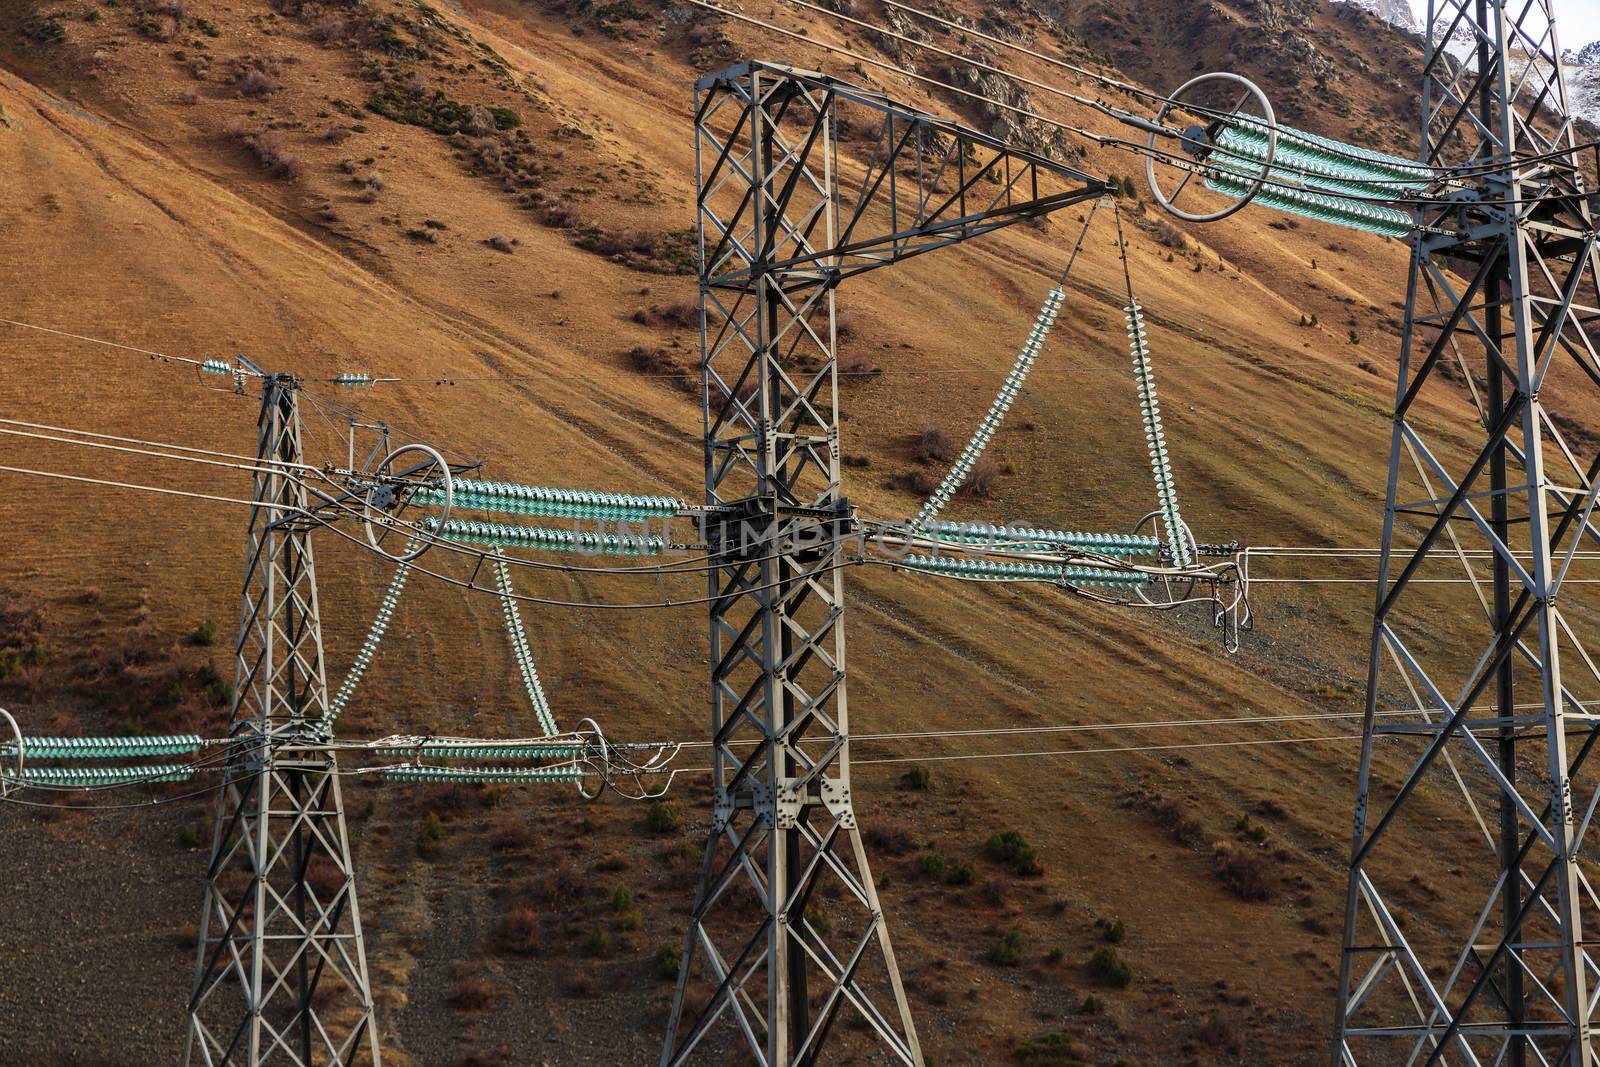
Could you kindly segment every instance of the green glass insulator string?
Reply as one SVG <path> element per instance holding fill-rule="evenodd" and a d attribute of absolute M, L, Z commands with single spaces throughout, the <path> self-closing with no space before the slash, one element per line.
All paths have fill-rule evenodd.
<path fill-rule="evenodd" d="M 548 736 L 557 733 L 556 722 L 545 692 L 525 633 L 508 566 L 503 559 L 495 558 L 492 566 L 500 593 L 500 598 L 506 622 L 509 642 L 527 693 L 541 727 Z"/>
<path fill-rule="evenodd" d="M 1068 531 L 976 523 L 936 521 L 928 525 L 926 532 L 929 536 L 945 541 L 976 545 L 994 544 L 1013 549 L 1044 552 L 1076 549 L 1105 555 L 1126 556 L 1154 556 L 1160 552 L 1160 540 L 1154 536 L 1129 534 Z"/>
<path fill-rule="evenodd" d="M 194 769 L 191 765 L 136 765 L 116 767 L 43 767 L 27 764 L 18 780 L 22 783 L 63 787 L 96 787 L 125 784 L 154 783 L 185 781 L 193 777 Z"/>
<path fill-rule="evenodd" d="M 457 478 L 454 482 L 454 507 L 466 510 L 545 517 L 637 522 L 675 517 L 688 508 L 687 502 L 669 497 L 547 487 L 516 483 Z M 420 490 L 412 496 L 416 504 L 443 504 L 443 492 L 438 490 Z"/>
<path fill-rule="evenodd" d="M 1145 584 L 1151 580 L 1144 573 L 1086 566 L 1074 566 L 1026 561 L 1009 561 L 940 556 L 936 557 L 912 555 L 898 562 L 897 566 L 936 575 L 973 580 L 1002 582 L 1027 581 L 1090 587 L 1132 587 Z"/>
<path fill-rule="evenodd" d="M 667 541 L 659 535 L 574 530 L 450 519 L 441 524 L 430 517 L 419 524 L 426 530 L 448 540 L 465 543 L 593 554 L 632 556 L 656 556 L 665 554 Z"/>
<path fill-rule="evenodd" d="M 439 784 L 529 784 L 577 782 L 583 778 L 583 771 L 576 767 L 530 768 L 459 768 L 400 766 L 385 770 L 384 776 L 388 781 L 400 783 Z"/>
<path fill-rule="evenodd" d="M 1133 290 L 1125 240 L 1120 217 L 1120 209 L 1116 209 L 1117 238 L 1128 295 L 1128 303 L 1125 309 L 1128 325 L 1129 344 L 1138 392 L 1140 412 L 1155 485 L 1157 503 L 1175 565 L 1186 569 L 1194 562 L 1190 540 L 1181 516 L 1170 456 L 1167 448 L 1141 309 Z"/>
<path fill-rule="evenodd" d="M 186 734 L 137 737 L 26 737 L 22 740 L 26 760 L 51 759 L 91 760 L 165 756 L 195 753 L 204 746 L 199 735 Z M 0 756 L 15 755 L 16 743 L 0 743 Z"/>
<path fill-rule="evenodd" d="M 964 446 L 949 470 L 924 503 L 910 525 L 912 533 L 920 533 L 940 514 L 953 496 L 965 483 L 1021 391 L 1030 371 L 1053 327 L 1065 298 L 1064 288 L 1100 202 L 1096 201 L 1085 220 L 1083 229 L 1056 286 L 1046 295 L 1035 321 L 999 391 L 971 437 Z"/>
<path fill-rule="evenodd" d="M 423 756 L 442 759 L 575 759 L 582 754 L 583 746 L 577 743 L 450 741 L 431 740 L 420 743 L 414 750 Z"/>
<path fill-rule="evenodd" d="M 1430 174 L 1418 164 L 1280 125 L 1268 185 L 1263 186 L 1252 201 L 1258 205 L 1388 237 L 1405 237 L 1414 228 L 1411 213 L 1373 200 L 1401 200 L 1426 187 Z M 1215 137 L 1213 150 L 1206 160 L 1203 183 L 1207 189 L 1235 197 L 1247 196 L 1267 161 L 1268 134 L 1260 127 L 1225 124 Z"/>
<path fill-rule="evenodd" d="M 350 669 L 330 703 L 321 724 L 330 734 L 338 717 L 344 710 L 381 644 L 411 570 L 409 565 L 402 562 L 397 566 L 365 638 Z M 403 554 L 411 552 L 416 546 L 416 539 L 410 539 Z"/>

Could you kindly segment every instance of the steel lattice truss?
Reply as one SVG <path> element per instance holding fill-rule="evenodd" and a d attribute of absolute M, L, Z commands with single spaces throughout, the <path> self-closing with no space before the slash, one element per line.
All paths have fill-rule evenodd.
<path fill-rule="evenodd" d="M 1593 403 L 1600 365 L 1590 327 L 1597 317 L 1595 219 L 1576 160 L 1549 0 L 1433 0 L 1424 90 L 1424 159 L 1488 169 L 1453 206 L 1426 210 L 1414 246 L 1396 410 L 1341 973 L 1337 1056 L 1342 1063 L 1595 1064 L 1596 922 L 1600 894 L 1582 862 L 1597 800 L 1594 750 L 1600 671 L 1589 645 L 1594 616 L 1559 594 L 1581 541 L 1600 539 L 1593 520 L 1600 489 L 1600 456 L 1550 409 L 1553 394 Z M 1447 879 L 1451 867 L 1482 906 L 1448 913 L 1444 923 L 1405 921 L 1419 894 L 1412 877 Z M 1432 591 L 1424 582 L 1446 565 L 1467 569 L 1466 602 Z M 1445 53 L 1445 38 L 1463 28 L 1477 39 L 1476 58 L 1463 65 Z M 1434 402 L 1458 405 L 1465 387 L 1478 411 L 1477 424 L 1462 425 Z M 1402 705 L 1432 710 L 1409 723 L 1373 715 Z M 1447 786 L 1448 792 L 1418 790 L 1426 780 Z M 1419 834 L 1433 852 L 1419 861 Z"/>
<path fill-rule="evenodd" d="M 815 1063 L 841 1014 L 858 1017 L 893 1062 L 921 1066 L 922 1056 L 853 808 L 850 790 L 841 541 L 850 510 L 840 491 L 834 289 L 840 279 L 1102 194 L 1107 184 L 825 76 L 770 64 L 746 63 L 702 80 L 697 86 L 696 131 L 702 293 L 707 543 L 731 555 L 710 575 L 714 814 L 662 1055 L 663 1067 L 684 1062 L 714 1023 L 731 1020 L 759 1064 L 772 1066 Z M 839 160 L 835 139 L 838 106 L 846 102 L 877 116 L 883 124 L 878 155 L 865 167 Z M 1063 190 L 1041 195 L 1041 179 Z"/>
<path fill-rule="evenodd" d="M 380 1055 L 336 759 L 320 742 L 319 725 L 328 706 L 314 561 L 308 528 L 284 517 L 303 512 L 309 501 L 304 484 L 290 473 L 257 473 L 254 481 L 230 739 L 234 742 L 221 791 L 199 937 L 199 957 L 183 1063 L 262 1065 L 380 1064 Z M 262 461 L 297 464 L 302 460 L 296 383 L 291 377 L 265 378 L 257 454 Z"/>

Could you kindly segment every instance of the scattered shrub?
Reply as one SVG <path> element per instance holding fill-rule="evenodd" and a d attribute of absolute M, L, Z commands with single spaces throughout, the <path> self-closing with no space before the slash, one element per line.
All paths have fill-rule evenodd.
<path fill-rule="evenodd" d="M 547 206 L 542 213 L 542 219 L 546 225 L 554 228 L 565 229 L 576 228 L 579 224 L 579 217 L 576 205 L 569 201 L 558 201 Z"/>
<path fill-rule="evenodd" d="M 325 45 L 335 44 L 352 36 L 353 30 L 352 23 L 343 16 L 329 14 L 320 18 L 310 26 L 309 35 L 314 42 Z"/>
<path fill-rule="evenodd" d="M 1079 1007 L 1079 1013 L 1087 1015 L 1099 1014 L 1100 1004 L 1097 998 L 1091 993 L 1086 996 Z"/>
<path fill-rule="evenodd" d="M 1065 950 L 1058 946 L 1052 948 L 1047 955 L 1047 961 L 1052 964 L 1059 964 L 1065 959 Z"/>
<path fill-rule="evenodd" d="M 481 105 L 474 105 L 468 109 L 467 113 L 461 124 L 461 132 L 476 137 L 482 137 L 495 132 L 497 127 L 493 114 L 485 107 Z"/>
<path fill-rule="evenodd" d="M 907 471 L 895 476 L 891 481 L 891 487 L 902 490 L 917 496 L 926 496 L 936 488 L 937 483 L 928 472 L 919 467 Z"/>
<path fill-rule="evenodd" d="M 630 365 L 640 373 L 654 375 L 666 375 L 680 372 L 682 368 L 673 354 L 662 346 L 636 346 L 625 354 Z"/>
<path fill-rule="evenodd" d="M 498 818 L 491 828 L 490 845 L 494 850 L 503 852 L 529 850 L 535 842 L 535 835 L 525 820 L 508 814 Z"/>
<path fill-rule="evenodd" d="M 992 964 L 999 966 L 1017 966 L 1020 962 L 1023 939 L 1020 931 L 1012 930 L 1002 935 L 1000 939 L 991 945 L 985 953 L 985 959 Z"/>
<path fill-rule="evenodd" d="M 1084 1061 L 1078 1056 L 1074 1040 L 1070 1035 L 1060 1032 L 1052 1032 L 1019 1044 L 1015 1052 L 1015 1059 L 1024 1067 L 1084 1067 Z"/>
<path fill-rule="evenodd" d="M 662 943 L 657 947 L 654 957 L 655 972 L 658 978 L 668 981 L 675 981 L 681 966 L 681 955 L 677 946 L 671 943 Z"/>
<path fill-rule="evenodd" d="M 436 813 L 429 812 L 418 834 L 417 841 L 417 852 L 422 858 L 431 859 L 439 853 L 446 835 L 445 828 Z"/>
<path fill-rule="evenodd" d="M 539 947 L 540 924 L 537 915 L 531 907 L 525 904 L 518 904 L 501 916 L 493 931 L 494 946 L 503 951 L 521 955 L 533 954 Z"/>
<path fill-rule="evenodd" d="M 422 243 L 436 244 L 439 240 L 437 231 L 425 228 L 412 228 L 405 231 L 405 236 L 414 241 Z"/>
<path fill-rule="evenodd" d="M 1152 233 L 1158 243 L 1165 247 L 1180 250 L 1186 249 L 1187 241 L 1185 234 L 1175 226 L 1163 219 L 1157 219 L 1152 221 Z"/>
<path fill-rule="evenodd" d="M 1102 938 L 1108 943 L 1120 943 L 1126 937 L 1126 926 L 1123 920 L 1119 918 L 1111 921 L 1101 920 L 1100 926 Z"/>
<path fill-rule="evenodd" d="M 860 352 L 852 352 L 839 355 L 836 366 L 837 373 L 846 382 L 864 380 L 881 374 L 881 369 L 872 363 L 869 357 Z"/>
<path fill-rule="evenodd" d="M 1006 864 L 1019 876 L 1034 876 L 1044 873 L 1038 858 L 1038 850 L 1027 841 L 1017 830 L 1005 830 L 993 834 L 985 844 L 984 851 L 987 858 Z"/>
<path fill-rule="evenodd" d="M 661 800 L 654 800 L 647 812 L 646 825 L 651 831 L 658 834 L 664 834 L 674 832 L 680 828 L 682 821 L 681 817 L 676 808 Z"/>
<path fill-rule="evenodd" d="M 1104 945 L 1096 949 L 1090 960 L 1089 969 L 1092 976 L 1103 983 L 1118 988 L 1125 988 L 1132 982 L 1133 976 L 1132 968 L 1120 955 L 1114 946 Z"/>
<path fill-rule="evenodd" d="M 954 443 L 949 434 L 944 428 L 936 423 L 929 422 L 924 424 L 919 431 L 914 452 L 916 458 L 923 462 L 947 462 L 955 457 Z"/>
<path fill-rule="evenodd" d="M 925 765 L 915 765 L 902 775 L 901 782 L 907 788 L 922 791 L 929 789 L 931 785 L 931 770 Z"/>
<path fill-rule="evenodd" d="M 620 913 L 627 911 L 633 907 L 635 902 L 635 897 L 631 889 L 625 885 L 619 885 L 612 894 L 610 903 L 613 910 Z"/>
<path fill-rule="evenodd" d="M 919 859 L 918 868 L 922 874 L 934 879 L 942 879 L 946 874 L 948 862 L 944 856 L 936 852 L 930 852 L 925 854 Z"/>
<path fill-rule="evenodd" d="M 590 954 L 598 956 L 608 953 L 611 946 L 611 934 L 602 927 L 596 926 L 591 932 L 586 940 L 585 947 Z"/>
<path fill-rule="evenodd" d="M 975 883 L 977 876 L 976 868 L 970 863 L 963 861 L 953 861 L 950 866 L 945 878 L 946 883 L 953 886 L 967 886 Z"/>
<path fill-rule="evenodd" d="M 458 978 L 448 999 L 450 1005 L 460 1011 L 467 1012 L 478 1012 L 487 1010 L 494 1004 L 497 992 L 492 982 L 484 975 L 467 973 Z"/>
<path fill-rule="evenodd" d="M 488 246 L 497 251 L 508 254 L 512 254 L 514 250 L 515 240 L 503 234 L 495 234 L 484 241 Z"/>
<path fill-rule="evenodd" d="M 1243 901 L 1264 901 L 1271 898 L 1273 891 L 1270 873 L 1266 861 L 1256 851 L 1240 849 L 1228 843 L 1217 843 L 1214 853 L 1214 868 L 1218 877 L 1229 890 Z"/>
<path fill-rule="evenodd" d="M 616 929 L 620 931 L 627 932 L 638 930 L 642 925 L 642 912 L 637 908 L 631 908 L 620 913 L 615 923 Z"/>
<path fill-rule="evenodd" d="M 277 79 L 264 71 L 257 69 L 252 69 L 245 72 L 237 84 L 240 93 L 247 98 L 261 98 L 269 95 L 279 89 L 280 85 Z"/>
<path fill-rule="evenodd" d="M 916 837 L 910 826 L 899 820 L 878 820 L 867 824 L 864 833 L 865 840 L 876 849 L 891 855 L 898 856 L 908 854 L 916 848 Z"/>
<path fill-rule="evenodd" d="M 279 131 L 267 131 L 246 136 L 245 143 L 263 169 L 275 178 L 293 178 L 301 174 L 302 166 L 300 158 L 289 150 L 286 138 Z"/>
<path fill-rule="evenodd" d="M 679 300 L 668 304 L 656 312 L 662 320 L 673 325 L 686 328 L 700 326 L 700 310 L 698 302 L 690 300 Z"/>
<path fill-rule="evenodd" d="M 1151 804 L 1150 809 L 1158 824 L 1168 831 L 1172 838 L 1179 843 L 1193 847 L 1203 842 L 1205 834 L 1198 820 L 1190 815 L 1181 801 L 1173 797 L 1159 796 Z"/>
<path fill-rule="evenodd" d="M 982 456 L 973 465 L 961 488 L 976 497 L 985 498 L 992 494 L 1001 470 L 995 460 L 988 456 Z"/>

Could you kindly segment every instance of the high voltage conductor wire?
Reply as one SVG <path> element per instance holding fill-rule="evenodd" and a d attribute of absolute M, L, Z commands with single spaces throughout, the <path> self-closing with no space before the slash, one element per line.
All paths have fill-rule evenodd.
<path fill-rule="evenodd" d="M 1237 119 L 1265 127 L 1265 120 L 1258 116 L 1243 114 L 1223 115 L 1215 110 L 1191 104 L 1183 104 L 1159 93 L 1112 77 L 995 36 L 896 0 L 883 0 L 886 6 L 902 10 L 920 18 L 936 23 L 958 33 L 975 37 L 988 43 L 1001 46 L 1158 104 L 1170 103 L 1198 114 Z M 1418 161 L 1406 161 L 1421 171 L 1429 171 L 1451 179 L 1501 172 L 1505 167 L 1488 164 L 1443 167 Z M 1515 162 L 1523 165 L 1572 155 L 1600 142 L 1585 142 L 1570 150 L 1555 150 L 1537 155 L 1516 157 Z M 1324 146 L 1324 150 L 1353 162 L 1363 162 L 1363 157 L 1342 148 Z M 1365 184 L 1398 184 L 1398 180 L 1375 179 Z"/>
<path fill-rule="evenodd" d="M 1107 147 L 1114 147 L 1142 157 L 1152 157 L 1179 168 L 1196 169 L 1196 164 L 1171 151 L 1157 149 L 1113 135 L 1097 133 L 1016 105 L 1007 103 L 851 50 L 814 39 L 808 36 L 703 0 L 687 0 L 693 5 L 824 50 L 884 69 L 912 79 L 1034 119 Z M 1358 196 L 1349 193 L 1337 193 L 1336 197 L 1350 202 L 1419 207 L 1451 207 L 1453 202 L 1440 198 Z M 1570 196 L 1551 194 L 1546 196 L 1530 197 L 1515 202 L 1507 200 L 1474 200 L 1475 206 L 1502 206 L 1529 205 L 1549 200 L 1570 200 Z M 1270 173 L 1262 178 L 1263 186 L 1301 192 L 1301 186 L 1273 178 Z M 903 39 L 918 47 L 933 47 L 889 30 L 870 26 L 873 32 Z M 1091 102 L 1089 107 L 1117 118 L 1105 105 Z M 996 69 L 1001 75 L 1021 82 L 1027 79 Z M 1206 110 L 1179 103 L 1179 106 L 1200 113 Z M 1063 90 L 1052 90 L 1059 95 L 1072 96 Z M 1178 131 L 1168 131 L 1176 138 Z"/>
<path fill-rule="evenodd" d="M 204 360 L 146 349 L 134 346 L 5 318 L 0 318 L 0 324 L 8 325 L 141 354 L 157 360 L 182 363 L 200 367 L 206 366 Z M 251 376 L 260 376 L 247 368 L 235 368 Z"/>
<path fill-rule="evenodd" d="M 1171 104 L 1197 114 L 1266 128 L 1269 124 L 1262 117 L 1243 113 L 1225 113 L 1196 104 L 1180 102 L 1164 95 L 991 35 L 894 0 L 883 0 L 887 6 L 902 10 L 960 33 L 1002 46 L 1116 89 L 1158 104 Z M 1124 116 L 1101 101 L 1085 98 L 937 46 L 802 0 L 778 0 L 785 3 L 809 9 L 830 18 L 850 22 L 869 30 L 1030 85 L 1082 104 L 1120 121 Z M 1443 167 L 1407 160 L 1408 166 L 1452 179 L 1482 173 L 1497 173 L 1505 168 L 1484 164 L 1479 167 Z M 1572 155 L 1599 142 L 1588 142 L 1570 150 L 1555 150 L 1541 155 L 1517 158 L 1516 163 L 1524 164 Z M 1362 155 L 1335 142 L 1321 147 L 1327 154 L 1354 162 L 1367 162 Z M 1415 184 L 1409 179 L 1375 179 L 1363 183 L 1376 186 Z"/>

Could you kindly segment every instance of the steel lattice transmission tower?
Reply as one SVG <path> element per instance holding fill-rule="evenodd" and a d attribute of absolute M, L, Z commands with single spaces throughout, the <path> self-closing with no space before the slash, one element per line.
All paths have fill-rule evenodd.
<path fill-rule="evenodd" d="M 257 454 L 261 470 L 254 478 L 230 731 L 231 747 L 218 809 L 200 929 L 197 974 L 191 1001 L 183 1064 L 302 1067 L 361 1064 L 379 1067 L 380 1054 L 336 757 L 327 746 L 322 721 L 328 705 L 315 570 L 305 489 L 294 468 L 302 459 L 297 383 L 291 376 L 264 377 Z"/>
<path fill-rule="evenodd" d="M 1580 860 L 1595 812 L 1597 663 L 1587 645 L 1595 614 L 1560 594 L 1578 549 L 1600 543 L 1593 520 L 1600 476 L 1594 441 L 1551 412 L 1552 397 L 1579 398 L 1567 410 L 1593 410 L 1600 374 L 1596 343 L 1596 224 L 1567 109 L 1551 0 L 1432 0 L 1422 96 L 1424 163 L 1478 167 L 1448 199 L 1418 213 L 1401 354 L 1340 979 L 1335 1060 L 1345 1064 L 1595 1064 L 1597 895 L 1593 875 Z M 1418 888 L 1435 881 L 1477 896 L 1471 910 L 1444 910 Z M 1450 35 L 1473 41 L 1465 63 L 1447 52 Z M 1448 564 L 1468 585 L 1433 585 Z M 1456 416 L 1465 396 L 1477 409 L 1475 421 Z"/>
<path fill-rule="evenodd" d="M 893 1062 L 923 1067 L 919 1044 L 856 819 L 850 785 L 841 541 L 853 518 L 840 486 L 838 361 L 834 290 L 842 279 L 1109 192 L 1109 184 L 831 77 L 752 61 L 700 80 L 696 90 L 697 205 L 702 303 L 707 538 L 718 564 L 710 576 L 714 812 L 661 1059 L 663 1067 L 683 1063 L 718 1019 L 730 1018 L 758 1063 L 773 1067 L 816 1063 L 842 1011 L 858 1017 Z M 857 131 L 881 123 L 875 150 L 859 163 L 836 152 L 841 109 Z M 709 989 L 703 997 L 692 988 L 701 964 Z M 1039 192 L 1041 178 L 1067 188 L 1049 195 Z"/>

